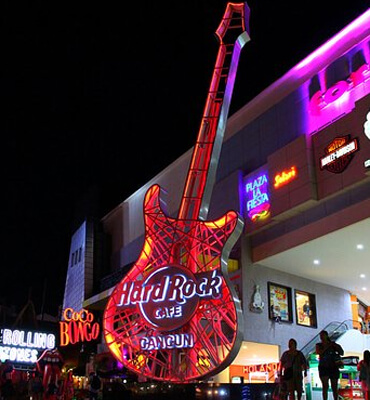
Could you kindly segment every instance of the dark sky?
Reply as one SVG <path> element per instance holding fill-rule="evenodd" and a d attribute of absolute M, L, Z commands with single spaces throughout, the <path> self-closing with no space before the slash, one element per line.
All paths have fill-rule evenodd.
<path fill-rule="evenodd" d="M 2 100 L 0 125 L 2 142 L 1 151 L 2 193 L 0 298 L 9 303 L 24 305 L 30 292 L 38 312 L 41 306 L 43 287 L 46 282 L 45 310 L 54 314 L 62 302 L 70 241 L 75 225 L 76 210 L 87 193 L 99 194 L 99 206 L 94 210 L 100 218 L 191 147 L 196 137 L 218 47 L 214 34 L 225 9 L 226 1 L 215 0 L 157 1 L 142 0 L 133 2 L 64 2 L 46 1 L 2 2 L 0 8 L 1 78 L 0 95 Z M 341 4 L 333 1 L 251 0 L 251 41 L 243 48 L 231 108 L 233 113 L 332 36 L 370 7 L 369 1 L 355 0 Z"/>

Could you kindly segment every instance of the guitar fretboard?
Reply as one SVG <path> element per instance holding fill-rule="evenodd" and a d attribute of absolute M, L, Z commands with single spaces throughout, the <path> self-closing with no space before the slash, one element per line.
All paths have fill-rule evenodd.
<path fill-rule="evenodd" d="M 245 20 L 249 20 L 245 15 L 249 10 L 245 4 L 229 4 L 223 19 L 216 33 L 220 40 L 220 45 L 206 102 L 197 139 L 194 148 L 188 172 L 178 216 L 179 219 L 195 220 L 199 218 L 205 220 L 207 216 L 209 203 L 213 186 L 229 108 L 241 49 L 245 43 L 249 40 L 249 36 L 245 29 Z"/>

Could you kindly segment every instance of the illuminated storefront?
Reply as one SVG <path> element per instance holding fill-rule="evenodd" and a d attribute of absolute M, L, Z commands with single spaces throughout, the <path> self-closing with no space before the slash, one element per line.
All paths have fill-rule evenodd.
<path fill-rule="evenodd" d="M 235 209 L 243 217 L 244 229 L 241 237 L 230 251 L 227 278 L 233 295 L 242 306 L 242 329 L 240 350 L 227 368 L 228 361 L 219 372 L 215 360 L 223 361 L 216 337 L 206 331 L 187 329 L 193 319 L 208 320 L 207 304 L 215 304 L 225 294 L 221 276 L 215 266 L 219 262 L 209 241 L 197 241 L 191 236 L 192 227 L 166 215 L 182 215 L 188 205 L 181 201 L 190 153 L 180 158 L 102 219 L 103 232 L 110 240 L 110 265 L 105 270 L 100 291 L 92 292 L 92 282 L 85 279 L 85 287 L 75 290 L 68 281 L 68 292 L 73 295 L 74 309 L 98 309 L 105 319 L 103 348 L 139 374 L 161 380 L 169 375 L 170 361 L 165 350 L 173 350 L 184 363 L 175 363 L 179 374 L 191 363 L 209 380 L 209 368 L 218 374 L 212 377 L 214 382 L 273 382 L 276 376 L 276 366 L 291 337 L 297 337 L 299 347 L 311 356 L 320 330 L 326 328 L 340 331 L 346 354 L 360 357 L 364 347 L 370 347 L 369 339 L 366 336 L 370 319 L 370 280 L 363 268 L 370 253 L 370 11 L 360 17 L 259 95 L 258 101 L 252 101 L 228 119 L 215 187 L 209 205 L 210 219 L 200 225 L 204 232 L 224 226 L 227 219 L 217 219 Z M 190 253 L 194 265 L 208 265 L 200 275 L 196 269 L 183 270 L 180 265 L 187 254 L 179 248 L 170 248 L 168 259 L 163 263 L 161 249 L 168 247 L 168 237 L 183 234 L 184 243 L 194 243 Z M 160 181 L 171 196 L 166 215 L 160 213 L 159 186 L 152 185 Z M 212 344 L 204 355 L 198 337 L 206 332 Z M 351 348 L 346 339 L 348 335 L 364 335 Z M 162 238 L 154 244 L 153 226 L 160 225 Z M 222 332 L 230 349 L 233 342 L 232 330 Z M 82 252 L 80 266 L 87 264 L 90 272 L 93 264 Z M 89 242 L 86 237 L 77 245 L 77 238 L 71 254 Z M 151 232 L 145 235 L 142 206 L 144 204 L 146 229 Z M 226 237 L 214 236 L 211 242 L 217 243 Z M 208 250 L 200 256 L 200 248 Z"/>

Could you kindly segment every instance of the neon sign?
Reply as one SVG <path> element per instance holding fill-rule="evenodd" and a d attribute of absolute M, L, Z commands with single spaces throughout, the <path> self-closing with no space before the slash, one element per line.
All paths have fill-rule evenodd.
<path fill-rule="evenodd" d="M 276 175 L 274 179 L 274 187 L 277 188 L 278 188 L 286 184 L 292 180 L 297 176 L 297 170 L 295 166 L 292 166 L 288 171 L 284 171 Z"/>
<path fill-rule="evenodd" d="M 370 111 L 366 116 L 366 120 L 364 124 L 364 133 L 369 140 L 370 140 Z"/>
<path fill-rule="evenodd" d="M 200 297 L 215 297 L 220 291 L 220 286 L 222 282 L 216 271 L 212 271 L 202 274 L 202 277 L 198 279 L 189 278 L 182 273 L 171 275 L 163 275 L 161 281 L 155 284 L 150 284 L 154 276 L 162 272 L 173 268 L 169 266 L 157 270 L 155 273 L 149 276 L 144 284 L 139 284 L 132 282 L 123 284 L 121 295 L 121 301 L 117 306 L 129 306 L 138 303 L 143 304 L 153 302 L 162 302 L 166 300 L 174 301 L 179 304 L 185 304 L 187 299 L 191 298 L 196 295 Z M 179 268 L 175 266 L 174 269 Z M 178 307 L 172 307 L 175 309 Z"/>
<path fill-rule="evenodd" d="M 28 363 L 36 363 L 38 356 L 39 350 L 48 349 L 53 349 L 55 346 L 55 335 L 50 333 L 33 332 L 29 331 L 5 329 L 0 329 L 0 359 L 2 362 L 8 359 L 13 362 Z"/>
<path fill-rule="evenodd" d="M 357 139 L 349 140 L 349 135 L 346 136 L 335 138 L 325 149 L 326 156 L 320 158 L 320 169 L 326 169 L 331 172 L 335 173 L 339 173 L 343 172 L 350 162 L 352 158 L 352 154 L 358 150 L 358 143 Z"/>
<path fill-rule="evenodd" d="M 224 16 L 216 32 L 220 45 L 199 131 L 191 159 L 177 217 L 167 216 L 161 205 L 161 191 L 159 185 L 152 185 L 146 193 L 143 206 L 145 230 L 145 236 L 141 253 L 133 266 L 115 287 L 107 303 L 104 313 L 104 335 L 107 346 L 117 360 L 127 368 L 147 378 L 170 382 L 192 382 L 218 373 L 227 367 L 236 356 L 241 343 L 243 322 L 239 300 L 232 285 L 227 277 L 227 259 L 233 246 L 242 231 L 243 221 L 234 210 L 215 220 L 207 220 L 212 189 L 216 176 L 216 170 L 236 75 L 236 71 L 241 49 L 249 40 L 249 34 L 246 30 L 250 10 L 246 3 L 228 3 Z"/>
<path fill-rule="evenodd" d="M 243 374 L 247 374 L 257 372 L 277 372 L 279 369 L 279 363 L 277 362 L 273 362 L 275 363 L 268 363 L 256 365 L 251 365 L 243 366 Z"/>
<path fill-rule="evenodd" d="M 94 318 L 94 315 L 86 310 L 83 309 L 78 312 L 75 311 L 71 308 L 66 308 L 63 313 L 64 321 L 59 321 L 60 329 L 60 346 L 66 346 L 69 344 L 74 344 L 81 341 L 89 341 L 97 339 L 100 331 L 100 327 L 97 322 L 93 322 Z"/>
<path fill-rule="evenodd" d="M 318 115 L 322 109 L 341 98 L 344 94 L 349 92 L 360 83 L 365 81 L 370 72 L 367 65 L 362 65 L 359 69 L 351 74 L 346 81 L 342 80 L 337 82 L 329 88 L 323 93 L 320 91 L 316 92 L 311 98 L 309 107 L 311 114 Z"/>
<path fill-rule="evenodd" d="M 262 174 L 256 178 L 251 180 L 247 182 L 245 186 L 247 195 L 247 202 L 246 204 L 248 216 L 252 221 L 256 221 L 263 218 L 267 217 L 269 213 L 270 207 L 270 203 L 268 193 L 268 180 L 266 174 Z"/>
<path fill-rule="evenodd" d="M 216 270 L 200 273 L 195 275 L 190 271 L 182 266 L 174 265 L 169 265 L 158 269 L 148 276 L 144 283 L 140 282 L 127 282 L 122 285 L 120 301 L 117 305 L 119 307 L 133 307 L 138 305 L 141 313 L 147 322 L 159 330 L 173 330 L 185 324 L 192 316 L 199 303 L 199 299 L 216 298 L 220 297 L 221 291 L 222 279 L 220 275 Z"/>
<path fill-rule="evenodd" d="M 162 335 L 147 337 L 143 337 L 140 341 L 140 345 L 142 350 L 155 350 L 164 349 L 187 348 L 192 348 L 194 345 L 194 338 L 193 334 L 189 333 L 178 334 L 172 334 L 161 336 Z"/>

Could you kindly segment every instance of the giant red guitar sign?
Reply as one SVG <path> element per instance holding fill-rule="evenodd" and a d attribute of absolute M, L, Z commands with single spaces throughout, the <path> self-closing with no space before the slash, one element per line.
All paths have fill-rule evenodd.
<path fill-rule="evenodd" d="M 240 52 L 245 43 L 250 40 L 248 31 L 249 9 L 245 3 L 238 4 L 228 3 L 224 16 L 216 32 L 220 45 L 201 124 L 191 161 L 177 219 L 168 217 L 161 208 L 159 185 L 152 186 L 146 194 L 144 202 L 145 240 L 140 256 L 134 266 L 115 288 L 107 304 L 104 314 L 104 334 L 107 345 L 115 357 L 129 369 L 148 378 L 176 382 L 189 382 L 215 374 L 224 369 L 235 357 L 241 344 L 242 324 L 240 303 L 228 278 L 227 271 L 227 259 L 232 248 L 241 233 L 243 224 L 237 213 L 232 210 L 216 221 L 206 221 L 208 209 L 230 104 Z"/>

